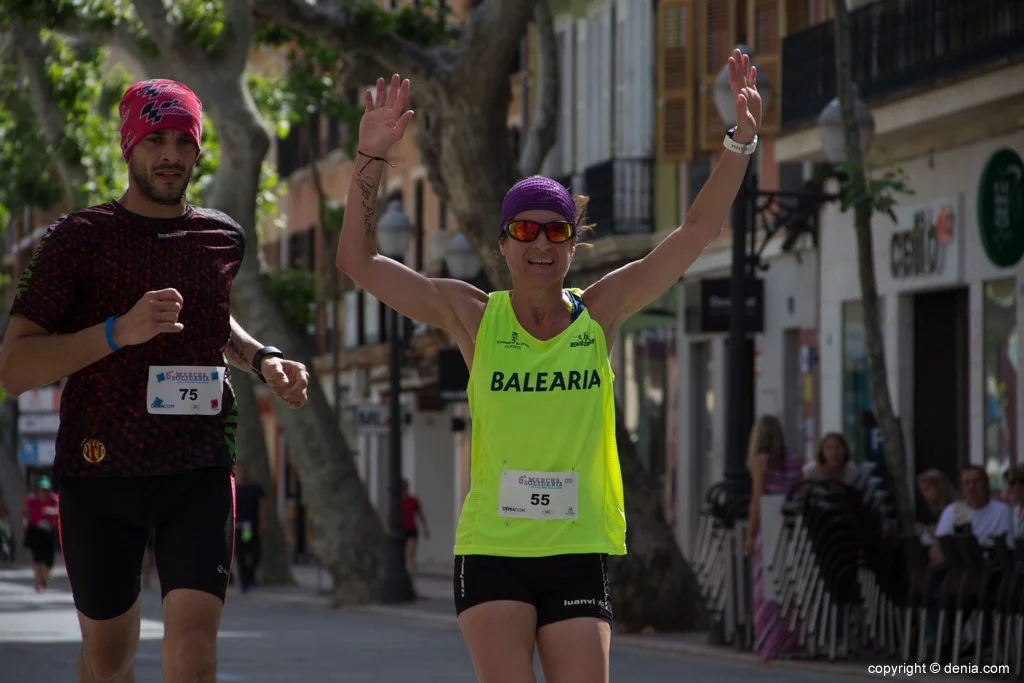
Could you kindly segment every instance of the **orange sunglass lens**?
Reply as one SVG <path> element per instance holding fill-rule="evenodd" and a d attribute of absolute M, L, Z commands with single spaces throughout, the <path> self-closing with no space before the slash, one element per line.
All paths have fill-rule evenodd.
<path fill-rule="evenodd" d="M 544 224 L 533 221 L 518 220 L 510 222 L 507 227 L 508 234 L 515 240 L 529 242 L 536 239 L 543 228 L 550 242 L 557 243 L 564 242 L 570 239 L 573 233 L 573 227 L 571 223 L 558 221 Z"/>

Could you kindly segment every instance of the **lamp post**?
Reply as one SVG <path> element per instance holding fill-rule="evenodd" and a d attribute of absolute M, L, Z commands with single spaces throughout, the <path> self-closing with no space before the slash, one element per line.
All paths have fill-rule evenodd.
<path fill-rule="evenodd" d="M 758 270 L 768 269 L 760 260 L 761 250 L 780 229 L 792 229 L 814 223 L 822 205 L 840 197 L 822 191 L 820 181 L 809 181 L 804 191 L 764 191 L 760 189 L 756 170 L 757 156 L 756 152 L 748 164 L 741 187 L 732 208 L 732 247 L 729 352 L 727 368 L 727 417 L 725 479 L 729 488 L 737 494 L 746 493 L 748 484 L 745 459 L 746 443 L 750 433 L 753 397 L 749 390 L 753 372 L 753 354 L 747 343 L 745 300 L 751 291 L 748 286 L 754 279 Z M 819 118 L 819 131 L 826 156 L 833 165 L 846 162 L 844 129 L 838 99 L 833 99 L 823 110 Z M 716 78 L 714 97 L 719 115 L 728 128 L 736 124 L 735 101 L 729 84 L 728 69 L 726 64 Z M 873 141 L 875 130 L 874 119 L 867 105 L 856 96 L 854 106 L 862 150 L 866 156 Z M 761 95 L 763 112 L 768 109 L 772 86 L 759 74 L 758 90 Z M 756 220 L 759 214 L 765 219 L 765 236 L 760 248 L 757 243 Z M 750 57 L 751 65 L 755 64 L 752 52 L 743 44 L 736 48 Z M 843 175 L 832 169 L 832 176 Z"/>
<path fill-rule="evenodd" d="M 446 246 L 444 257 L 444 262 L 450 275 L 454 278 L 466 281 L 473 279 L 480 271 L 481 267 L 479 259 L 469 239 L 461 232 L 457 232 L 449 240 Z"/>
<path fill-rule="evenodd" d="M 729 488 L 737 494 L 747 489 L 748 476 L 745 463 L 745 448 L 751 425 L 752 395 L 748 388 L 749 379 L 753 371 L 753 352 L 748 348 L 745 321 L 746 298 L 751 289 L 747 286 L 754 273 L 747 255 L 748 232 L 753 237 L 755 222 L 757 183 L 756 173 L 757 153 L 750 158 L 739 192 L 731 210 L 732 243 L 730 313 L 726 408 L 727 412 L 725 479 Z M 735 100 L 729 81 L 728 65 L 724 65 L 716 79 L 714 97 L 719 116 L 728 128 L 736 125 Z M 762 111 L 766 111 L 772 86 L 759 74 L 758 90 L 762 100 Z M 737 45 L 739 52 L 749 56 L 751 65 L 755 65 L 752 51 L 746 45 Z"/>
<path fill-rule="evenodd" d="M 389 496 L 389 530 L 385 572 L 382 588 L 382 602 L 386 605 L 414 601 L 415 595 L 405 562 L 405 549 L 406 541 L 402 521 L 402 456 L 401 433 L 402 428 L 400 395 L 401 391 L 401 329 L 398 311 L 389 307 L 388 312 L 389 334 Z M 399 261 L 403 259 L 413 234 L 414 226 L 404 212 L 400 199 L 391 199 L 378 223 L 377 242 L 382 254 Z"/>
<path fill-rule="evenodd" d="M 834 164 L 841 164 L 846 162 L 845 134 L 843 125 L 841 107 L 838 98 L 833 98 L 824 108 L 818 119 L 819 132 L 824 152 L 829 161 Z M 868 155 L 873 143 L 875 132 L 875 120 L 869 107 L 857 94 L 856 87 L 854 87 L 854 119 L 859 131 L 859 140 L 863 157 Z"/>

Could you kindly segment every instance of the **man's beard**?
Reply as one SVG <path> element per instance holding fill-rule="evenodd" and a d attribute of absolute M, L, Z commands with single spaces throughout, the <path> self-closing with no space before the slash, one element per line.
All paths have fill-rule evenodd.
<path fill-rule="evenodd" d="M 165 166 L 153 169 L 152 174 L 154 177 L 158 171 L 169 170 L 181 171 L 183 174 L 181 178 L 182 184 L 179 190 L 172 186 L 165 190 L 158 188 L 141 169 L 137 169 L 134 164 L 129 164 L 129 170 L 131 183 L 143 197 L 154 203 L 166 205 L 177 205 L 182 201 L 191 179 L 191 170 L 186 171 L 183 166 L 173 168 Z"/>

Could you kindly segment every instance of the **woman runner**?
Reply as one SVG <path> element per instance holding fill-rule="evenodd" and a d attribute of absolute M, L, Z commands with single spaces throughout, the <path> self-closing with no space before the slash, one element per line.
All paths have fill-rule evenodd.
<path fill-rule="evenodd" d="M 615 418 L 609 348 L 624 321 L 668 290 L 721 231 L 756 144 L 762 114 L 755 70 L 738 50 L 728 61 L 738 124 L 725 138 L 722 157 L 682 224 L 644 258 L 616 270 L 583 291 L 563 286 L 583 225 L 586 202 L 553 180 L 535 176 L 516 183 L 505 196 L 496 235 L 513 282 L 511 290 L 486 293 L 458 279 L 430 279 L 376 252 L 376 207 L 385 155 L 402 136 L 414 112 L 406 110 L 410 82 L 393 75 L 389 91 L 378 78 L 375 97 L 366 92 L 355 171 L 351 180 L 336 265 L 369 293 L 406 316 L 446 330 L 455 339 L 470 370 L 468 393 L 473 424 L 471 486 L 456 530 L 454 588 L 459 622 L 480 683 L 534 682 L 533 655 L 536 645 L 547 683 L 607 682 L 612 615 L 605 557 L 625 554 L 625 512 L 615 436 Z"/>

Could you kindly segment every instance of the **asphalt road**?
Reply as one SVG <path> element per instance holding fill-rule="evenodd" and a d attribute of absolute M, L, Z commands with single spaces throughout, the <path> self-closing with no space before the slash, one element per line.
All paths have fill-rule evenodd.
<path fill-rule="evenodd" d="M 237 594 L 233 588 L 224 614 L 219 646 L 219 681 L 313 683 L 337 681 L 391 683 L 475 683 L 472 667 L 456 626 L 353 610 L 331 610 L 318 605 Z M 47 592 L 35 593 L 27 570 L 0 570 L 0 680 L 4 683 L 75 683 L 75 668 L 80 642 L 77 621 L 65 579 L 56 578 Z M 699 681 L 817 683 L 832 676 L 818 672 L 746 664 L 613 646 L 611 680 L 633 683 L 674 683 Z M 160 639 L 162 632 L 158 591 L 153 587 L 144 592 L 142 640 L 137 660 L 137 683 L 160 683 Z M 843 676 L 837 680 L 857 680 Z"/>

